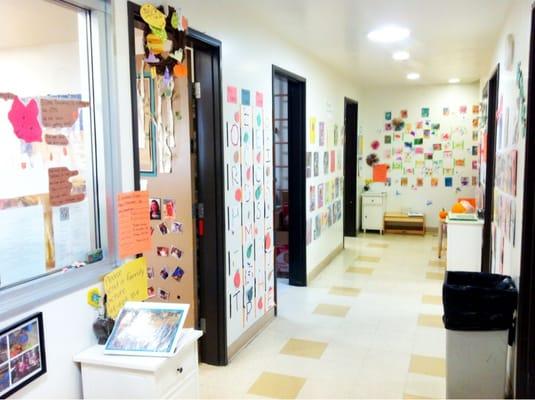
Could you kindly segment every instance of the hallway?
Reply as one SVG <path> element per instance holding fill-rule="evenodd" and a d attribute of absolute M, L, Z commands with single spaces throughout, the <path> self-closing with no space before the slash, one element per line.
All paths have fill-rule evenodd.
<path fill-rule="evenodd" d="M 431 234 L 424 237 L 363 235 L 356 239 L 346 237 L 344 250 L 307 288 L 291 287 L 279 282 L 278 317 L 224 368 L 202 364 L 200 370 L 200 395 L 205 398 L 241 398 L 245 397 L 312 398 L 443 398 L 445 394 L 445 331 L 442 325 L 441 289 L 444 271 L 443 264 L 436 256 L 437 238 Z"/>

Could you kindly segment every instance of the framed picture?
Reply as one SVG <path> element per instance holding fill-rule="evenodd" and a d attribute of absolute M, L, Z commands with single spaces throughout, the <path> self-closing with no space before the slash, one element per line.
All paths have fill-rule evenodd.
<path fill-rule="evenodd" d="M 112 332 L 105 346 L 104 353 L 109 354 L 168 357 L 174 354 L 178 342 L 180 338 L 189 307 L 189 304 L 168 304 L 145 302 L 127 302 L 119 313 Z"/>
<path fill-rule="evenodd" d="M 6 398 L 37 378 L 46 373 L 46 362 L 42 313 L 37 313 L 0 331 L 0 398 Z"/>
<path fill-rule="evenodd" d="M 155 137 L 156 131 L 153 120 L 153 116 L 155 111 L 154 90 L 154 81 L 149 73 L 144 72 L 142 77 L 138 73 L 137 84 L 138 120 L 137 132 L 138 131 L 139 162 L 140 172 L 141 176 L 157 176 L 156 143 Z"/>

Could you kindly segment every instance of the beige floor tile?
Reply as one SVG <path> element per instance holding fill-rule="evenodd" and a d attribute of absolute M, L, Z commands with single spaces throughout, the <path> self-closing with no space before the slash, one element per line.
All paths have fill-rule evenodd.
<path fill-rule="evenodd" d="M 249 389 L 248 393 L 261 396 L 280 399 L 296 399 L 306 380 L 305 378 L 280 374 L 269 372 L 263 372 L 255 382 Z"/>
<path fill-rule="evenodd" d="M 374 269 L 372 268 L 361 267 L 349 266 L 351 267 L 347 268 L 346 272 L 350 273 L 354 273 L 370 275 L 374 272 Z"/>
<path fill-rule="evenodd" d="M 358 261 L 362 261 L 376 263 L 380 262 L 381 258 L 380 257 L 363 255 L 359 255 L 356 259 Z"/>
<path fill-rule="evenodd" d="M 368 245 L 367 246 L 371 248 L 388 248 L 389 246 L 389 244 L 387 243 L 375 243 L 371 242 L 373 243 L 368 243 Z"/>
<path fill-rule="evenodd" d="M 351 307 L 329 304 L 320 304 L 314 309 L 314 314 L 318 314 L 328 316 L 342 317 L 346 317 L 347 314 L 350 308 Z"/>
<path fill-rule="evenodd" d="M 431 260 L 428 265 L 432 267 L 438 267 L 445 268 L 446 266 L 446 261 L 442 260 Z"/>
<path fill-rule="evenodd" d="M 442 328 L 444 327 L 441 315 L 421 314 L 418 317 L 418 325 L 423 326 L 429 327 Z"/>
<path fill-rule="evenodd" d="M 292 338 L 289 339 L 280 352 L 282 354 L 303 357 L 318 359 L 322 356 L 328 344 L 324 342 L 315 341 Z"/>
<path fill-rule="evenodd" d="M 336 295 L 345 296 L 349 296 L 354 297 L 358 296 L 361 290 L 361 289 L 357 288 L 345 287 L 338 286 L 334 286 L 329 290 L 329 294 Z"/>
<path fill-rule="evenodd" d="M 436 280 L 443 281 L 444 279 L 444 273 L 442 272 L 427 272 L 426 275 L 426 279 L 432 280 Z"/>
<path fill-rule="evenodd" d="M 417 355 L 412 355 L 409 368 L 409 372 L 411 373 L 434 376 L 437 377 L 445 377 L 446 369 L 445 360 L 441 358 Z"/>
<path fill-rule="evenodd" d="M 442 305 L 442 296 L 432 295 L 423 295 L 422 298 L 422 302 L 423 304 L 438 305 Z"/>
<path fill-rule="evenodd" d="M 426 400 L 431 399 L 430 397 L 422 396 L 406 393 L 404 393 L 403 398 L 405 400 L 421 400 L 419 399 Z"/>

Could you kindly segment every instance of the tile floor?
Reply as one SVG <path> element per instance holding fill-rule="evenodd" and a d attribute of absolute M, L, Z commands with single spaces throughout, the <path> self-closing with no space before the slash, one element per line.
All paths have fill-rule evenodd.
<path fill-rule="evenodd" d="M 202 364 L 200 370 L 200 389 L 202 398 L 445 398 L 445 331 L 441 323 L 441 290 L 444 265 L 436 256 L 437 238 L 430 235 L 423 237 L 366 234 L 356 239 L 346 238 L 346 248 L 307 288 L 291 287 L 283 282 L 279 282 L 278 317 L 245 348 L 235 356 L 227 367 L 215 367 Z"/>

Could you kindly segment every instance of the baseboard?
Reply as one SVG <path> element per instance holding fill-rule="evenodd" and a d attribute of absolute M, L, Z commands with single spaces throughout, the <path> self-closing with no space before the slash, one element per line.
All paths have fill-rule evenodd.
<path fill-rule="evenodd" d="M 328 264 L 338 255 L 343 251 L 343 244 L 341 244 L 336 248 L 316 266 L 312 270 L 307 276 L 307 284 L 308 284 L 315 279 Z"/>
<path fill-rule="evenodd" d="M 273 308 L 257 321 L 248 329 L 236 340 L 229 346 L 228 351 L 228 359 L 231 360 L 239 351 L 247 346 L 275 317 L 274 308 Z"/>

